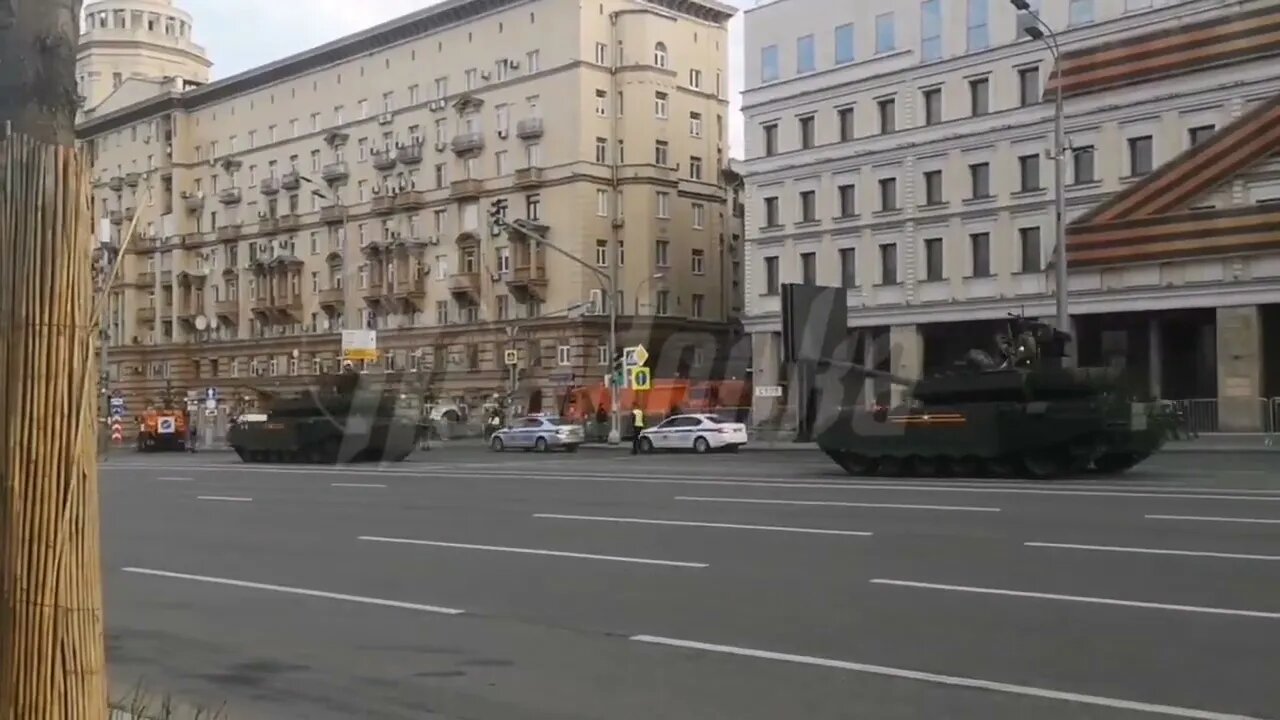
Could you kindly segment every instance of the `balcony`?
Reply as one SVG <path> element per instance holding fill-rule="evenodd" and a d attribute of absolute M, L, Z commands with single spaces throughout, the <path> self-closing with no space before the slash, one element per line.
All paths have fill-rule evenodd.
<path fill-rule="evenodd" d="M 124 177 L 116 175 L 118 176 L 111 176 L 108 180 L 107 184 L 110 191 L 115 192 L 119 192 L 123 190 L 124 184 Z"/>
<path fill-rule="evenodd" d="M 227 318 L 234 320 L 239 317 L 239 312 L 240 304 L 238 299 L 231 299 L 213 302 L 213 310 L 216 316 Z"/>
<path fill-rule="evenodd" d="M 151 271 L 138 273 L 135 279 L 136 284 L 143 287 L 151 287 L 155 285 L 157 277 L 156 273 Z"/>
<path fill-rule="evenodd" d="M 457 155 L 465 155 L 476 154 L 480 152 L 484 149 L 484 137 L 483 133 L 477 132 L 463 133 L 454 136 L 451 143 L 452 151 Z"/>
<path fill-rule="evenodd" d="M 150 324 L 155 322 L 156 318 L 156 307 L 139 307 L 136 312 L 136 318 L 139 323 Z"/>
<path fill-rule="evenodd" d="M 301 224 L 300 216 L 296 214 L 291 213 L 279 216 L 278 221 L 280 231 L 296 230 Z"/>
<path fill-rule="evenodd" d="M 271 176 L 261 180 L 259 184 L 259 193 L 265 196 L 273 196 L 279 193 L 280 187 L 280 182 L 278 178 Z"/>
<path fill-rule="evenodd" d="M 481 292 L 480 274 L 477 272 L 462 272 L 451 275 L 449 283 L 449 289 L 452 294 L 470 297 L 474 299 L 479 299 Z"/>
<path fill-rule="evenodd" d="M 397 158 L 390 147 L 382 150 L 376 150 L 370 153 L 370 160 L 374 168 L 380 171 L 385 171 L 395 169 L 397 162 Z"/>
<path fill-rule="evenodd" d="M 365 288 L 360 291 L 362 295 L 368 303 L 372 304 L 380 302 L 384 299 L 383 289 L 383 285 L 380 279 L 371 279 L 368 282 Z"/>
<path fill-rule="evenodd" d="M 406 165 L 412 165 L 420 163 L 423 159 L 423 148 L 424 142 L 420 139 L 400 147 L 397 152 L 397 158 L 400 163 Z"/>
<path fill-rule="evenodd" d="M 371 212 L 379 214 L 388 214 L 394 211 L 395 203 L 395 196 L 388 194 L 381 194 L 373 197 L 371 204 Z"/>
<path fill-rule="evenodd" d="M 346 162 L 336 162 L 325 165 L 322 169 L 321 176 L 324 182 L 331 184 L 335 184 L 345 182 L 349 176 L 349 169 Z"/>
<path fill-rule="evenodd" d="M 204 207 L 205 199 L 203 192 L 194 192 L 190 193 L 185 193 L 182 198 L 185 209 L 190 213 L 197 213 L 202 211 Z"/>
<path fill-rule="evenodd" d="M 393 279 L 390 293 L 395 299 L 409 301 L 419 305 L 426 295 L 426 282 L 424 277 L 415 278 L 399 277 Z"/>
<path fill-rule="evenodd" d="M 515 170 L 514 178 L 514 185 L 522 187 L 536 186 L 541 184 L 543 179 L 543 172 L 541 167 L 528 167 Z"/>
<path fill-rule="evenodd" d="M 258 222 L 258 228 L 260 233 L 265 234 L 272 234 L 278 232 L 279 228 L 279 218 L 274 216 L 269 216 L 267 217 L 261 217 Z"/>
<path fill-rule="evenodd" d="M 529 140 L 540 138 L 544 135 L 543 120 L 541 117 L 530 117 L 519 120 L 517 124 L 517 135 L 520 139 Z"/>
<path fill-rule="evenodd" d="M 300 294 L 278 296 L 271 301 L 270 307 L 272 312 L 283 318 L 301 318 L 303 308 L 303 304 Z"/>
<path fill-rule="evenodd" d="M 123 212 L 123 220 L 127 222 L 132 221 L 136 214 L 136 208 L 132 207 L 126 207 Z"/>
<path fill-rule="evenodd" d="M 239 187 L 234 187 L 221 190 L 218 195 L 219 202 L 228 206 L 239 205 L 242 200 L 242 193 Z"/>
<path fill-rule="evenodd" d="M 454 198 L 474 198 L 479 196 L 483 190 L 483 181 L 476 179 L 465 179 L 451 182 L 450 187 L 450 196 Z"/>
<path fill-rule="evenodd" d="M 283 175 L 281 179 L 281 189 L 289 191 L 295 191 L 299 189 L 301 184 L 301 176 L 299 172 L 295 170 L 291 170 Z"/>
<path fill-rule="evenodd" d="M 227 241 L 239 239 L 242 233 L 242 227 L 238 224 L 232 225 L 224 225 L 218 228 L 216 232 L 216 239 L 219 241 Z"/>
<path fill-rule="evenodd" d="M 123 220 L 123 213 L 118 210 L 112 210 L 108 212 L 108 218 L 111 224 L 116 225 L 122 224 Z"/>
<path fill-rule="evenodd" d="M 339 307 L 344 304 L 345 296 L 345 292 L 343 288 L 331 288 L 318 292 L 319 305 L 327 307 Z"/>
<path fill-rule="evenodd" d="M 124 180 L 125 187 L 135 188 L 140 184 L 141 174 L 137 172 L 130 172 L 125 175 Z"/>
<path fill-rule="evenodd" d="M 342 206 L 330 206 L 324 207 L 320 210 L 320 222 L 329 224 L 340 223 L 346 221 L 346 208 Z"/>
<path fill-rule="evenodd" d="M 545 266 L 540 265 L 528 265 L 515 267 L 507 281 L 507 287 L 518 301 L 525 302 L 531 300 L 538 300 L 545 301 L 548 281 Z"/>
<path fill-rule="evenodd" d="M 395 206 L 399 209 L 420 209 L 426 207 L 427 203 L 426 193 L 421 191 L 411 190 L 398 193 L 395 197 Z"/>

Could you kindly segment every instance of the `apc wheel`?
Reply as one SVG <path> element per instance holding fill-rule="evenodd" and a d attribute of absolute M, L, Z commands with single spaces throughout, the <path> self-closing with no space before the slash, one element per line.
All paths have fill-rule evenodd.
<path fill-rule="evenodd" d="M 502 452 L 506 449 L 502 438 L 498 436 L 493 436 L 490 442 L 491 449 L 495 452 Z"/>
<path fill-rule="evenodd" d="M 545 437 L 539 437 L 535 442 L 535 450 L 538 452 L 543 453 L 547 452 L 549 448 L 549 444 Z"/>
<path fill-rule="evenodd" d="M 651 439 L 647 437 L 642 437 L 639 441 L 639 450 L 644 453 L 651 453 L 655 450 Z"/>
<path fill-rule="evenodd" d="M 875 470 L 875 461 L 866 456 L 855 453 L 843 453 L 832 457 L 849 475 L 854 476 L 873 475 Z"/>
<path fill-rule="evenodd" d="M 694 451 L 700 454 L 707 453 L 710 449 L 710 445 L 706 438 L 701 436 L 697 436 L 694 441 L 693 446 Z"/>

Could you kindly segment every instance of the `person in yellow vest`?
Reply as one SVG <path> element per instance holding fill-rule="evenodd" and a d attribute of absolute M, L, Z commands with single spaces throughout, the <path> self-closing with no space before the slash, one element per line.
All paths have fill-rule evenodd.
<path fill-rule="evenodd" d="M 634 406 L 631 412 L 633 427 L 633 439 L 631 451 L 633 455 L 638 454 L 640 446 L 641 431 L 644 429 L 644 411 L 638 406 Z"/>

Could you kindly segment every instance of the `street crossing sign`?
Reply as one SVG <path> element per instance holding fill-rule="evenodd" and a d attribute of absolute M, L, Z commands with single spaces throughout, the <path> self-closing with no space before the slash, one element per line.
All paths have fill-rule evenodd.
<path fill-rule="evenodd" d="M 513 366 L 518 364 L 518 351 L 513 349 L 509 349 L 504 351 L 504 361 L 506 365 Z"/>
<path fill-rule="evenodd" d="M 642 366 L 638 366 L 630 369 L 630 383 L 631 389 L 639 391 L 644 390 L 649 390 L 651 385 L 651 372 L 649 368 Z"/>

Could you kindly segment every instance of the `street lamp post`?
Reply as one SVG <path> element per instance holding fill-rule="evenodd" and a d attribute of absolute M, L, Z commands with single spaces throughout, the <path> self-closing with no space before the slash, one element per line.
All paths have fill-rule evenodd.
<path fill-rule="evenodd" d="M 650 281 L 663 279 L 665 277 L 665 273 L 658 272 L 646 277 L 640 281 L 636 288 L 634 301 L 635 307 L 635 314 L 640 315 L 640 292 Z"/>
<path fill-rule="evenodd" d="M 604 271 L 550 242 L 541 234 L 532 228 L 528 222 L 519 219 L 509 222 L 504 218 L 505 200 L 494 200 L 490 214 L 490 223 L 497 230 L 513 227 L 536 242 L 566 257 L 597 275 L 605 283 L 608 299 L 607 304 L 609 315 L 608 356 L 613 359 L 617 352 L 617 310 L 616 274 Z M 609 444 L 614 445 L 619 444 L 621 439 L 618 404 L 620 399 L 617 384 L 611 376 L 610 386 L 611 406 L 611 424 L 608 439 Z M 612 268 L 617 263 L 611 263 Z"/>
<path fill-rule="evenodd" d="M 1055 276 L 1056 326 L 1063 332 L 1071 332 L 1068 302 L 1068 269 L 1066 247 L 1066 236 L 1065 167 L 1067 151 L 1064 123 L 1063 87 L 1061 77 L 1061 57 L 1056 35 L 1052 29 L 1031 6 L 1028 0 L 1009 0 L 1017 10 L 1027 13 L 1036 23 L 1025 28 L 1026 36 L 1041 42 L 1048 48 L 1054 61 L 1055 113 L 1053 158 L 1055 162 L 1055 196 L 1056 212 L 1055 233 L 1056 239 L 1055 260 Z M 1063 358 L 1068 363 L 1070 358 Z"/>

